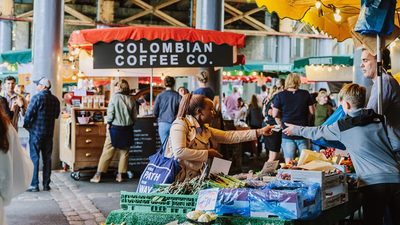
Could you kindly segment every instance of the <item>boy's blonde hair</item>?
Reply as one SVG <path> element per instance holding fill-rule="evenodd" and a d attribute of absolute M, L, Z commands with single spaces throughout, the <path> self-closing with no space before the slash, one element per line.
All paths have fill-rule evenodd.
<path fill-rule="evenodd" d="M 343 86 L 339 93 L 339 101 L 345 100 L 350 103 L 351 107 L 356 109 L 364 107 L 366 102 L 366 88 L 357 84 L 351 83 L 353 84 L 347 84 Z"/>
<path fill-rule="evenodd" d="M 298 74 L 292 73 L 293 74 L 289 74 L 285 81 L 285 89 L 291 88 L 296 89 L 298 89 L 300 87 L 301 81 L 300 76 Z"/>

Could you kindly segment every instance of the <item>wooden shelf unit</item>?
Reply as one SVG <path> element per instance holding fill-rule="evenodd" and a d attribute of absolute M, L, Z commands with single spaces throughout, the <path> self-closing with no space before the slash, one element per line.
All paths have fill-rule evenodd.
<path fill-rule="evenodd" d="M 99 159 L 101 155 L 106 135 L 106 124 L 103 122 L 92 122 L 88 124 L 78 124 L 77 117 L 81 111 L 90 111 L 88 112 L 101 111 L 104 117 L 107 108 L 96 109 L 90 108 L 71 108 L 71 118 L 62 118 L 60 126 L 60 160 L 69 166 L 71 171 L 90 170 L 95 170 L 97 167 Z M 114 158 L 111 163 L 110 167 L 115 167 L 118 163 L 118 159 Z"/>

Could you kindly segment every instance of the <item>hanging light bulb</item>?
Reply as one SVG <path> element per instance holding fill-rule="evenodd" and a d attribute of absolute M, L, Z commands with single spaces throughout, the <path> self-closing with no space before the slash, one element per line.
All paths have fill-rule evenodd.
<path fill-rule="evenodd" d="M 329 72 L 333 71 L 332 70 L 332 67 L 328 67 L 327 70 Z"/>
<path fill-rule="evenodd" d="M 321 1 L 319 0 L 317 0 L 315 4 L 315 7 L 318 9 L 320 9 L 322 5 Z"/>
<path fill-rule="evenodd" d="M 337 22 L 340 22 L 342 18 L 340 14 L 336 14 L 336 13 L 332 16 L 334 16 L 334 20 Z"/>
<path fill-rule="evenodd" d="M 339 64 L 338 66 L 337 64 L 335 67 L 335 70 L 339 70 L 340 68 Z"/>
<path fill-rule="evenodd" d="M 242 76 L 243 75 L 243 71 L 240 71 L 239 70 L 238 75 Z"/>
<path fill-rule="evenodd" d="M 334 14 L 333 13 L 334 19 L 336 22 L 340 22 L 342 18 L 340 14 L 340 9 L 336 8 L 333 8 Z"/>
<path fill-rule="evenodd" d="M 224 76 L 227 75 L 226 71 L 223 71 L 223 74 Z"/>

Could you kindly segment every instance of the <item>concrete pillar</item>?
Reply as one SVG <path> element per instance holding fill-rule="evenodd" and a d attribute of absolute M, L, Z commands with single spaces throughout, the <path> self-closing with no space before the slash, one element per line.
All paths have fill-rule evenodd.
<path fill-rule="evenodd" d="M 27 49 L 29 48 L 30 38 L 30 23 L 26 22 L 15 22 L 14 31 L 15 35 L 15 39 L 14 44 L 15 50 L 22 50 Z"/>
<path fill-rule="evenodd" d="M 390 56 L 391 56 L 391 60 L 392 74 L 394 75 L 400 72 L 400 60 L 398 60 L 400 57 L 400 42 L 399 40 L 395 40 L 393 45 L 392 43 L 389 49 L 391 53 Z"/>
<path fill-rule="evenodd" d="M 318 39 L 318 56 L 330 56 L 332 55 L 333 45 L 333 41 L 329 39 Z"/>
<path fill-rule="evenodd" d="M 9 51 L 12 49 L 12 21 L 8 20 L 0 20 L 0 53 L 4 52 Z M 4 17 L 9 17 L 13 16 L 13 0 L 0 0 L 0 8 L 1 16 Z"/>
<path fill-rule="evenodd" d="M 359 48 L 355 50 L 354 55 L 354 62 L 353 66 L 354 70 L 353 75 L 353 83 L 356 83 L 365 87 L 366 87 L 367 91 L 367 99 L 369 99 L 371 88 L 373 83 L 371 80 L 364 77 L 360 67 L 361 61 L 361 56 L 362 50 L 363 49 Z"/>
<path fill-rule="evenodd" d="M 33 81 L 43 76 L 50 80 L 52 83 L 51 92 L 61 100 L 62 86 L 62 77 L 59 73 L 62 63 L 63 28 L 64 2 L 63 0 L 55 1 L 39 0 L 35 0 L 34 9 L 34 20 L 33 24 L 34 28 L 33 63 L 34 67 L 32 77 Z M 55 128 L 53 142 L 52 167 L 56 169 L 59 164 L 59 123 L 57 122 Z"/>
<path fill-rule="evenodd" d="M 114 0 L 98 0 L 97 3 L 97 21 L 98 21 L 103 24 L 99 24 L 96 26 L 99 30 L 99 28 L 105 28 L 110 27 L 104 24 L 109 24 L 113 23 L 114 19 Z"/>
<path fill-rule="evenodd" d="M 223 26 L 224 18 L 224 0 L 215 0 L 211 1 L 207 0 L 197 0 L 196 5 L 196 29 L 212 30 L 223 31 L 224 25 Z M 222 71 L 214 71 L 213 68 L 203 68 L 209 70 L 210 77 L 208 85 L 214 90 L 216 95 L 221 95 L 222 77 Z M 190 77 L 189 79 L 188 86 L 191 91 L 195 90 L 198 86 L 195 77 Z"/>
<path fill-rule="evenodd" d="M 277 62 L 287 64 L 289 64 L 291 61 L 290 52 L 291 54 L 291 41 L 290 37 L 280 36 L 278 37 L 277 38 L 277 43 L 278 49 L 277 58 Z"/>

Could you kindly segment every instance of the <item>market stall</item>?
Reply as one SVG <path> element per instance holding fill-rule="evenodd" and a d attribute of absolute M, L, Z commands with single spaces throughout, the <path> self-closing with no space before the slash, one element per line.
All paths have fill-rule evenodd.
<path fill-rule="evenodd" d="M 154 81 L 154 77 L 173 76 L 193 76 L 199 73 L 200 68 L 231 66 L 237 61 L 237 48 L 244 47 L 245 35 L 226 32 L 200 30 L 188 28 L 142 27 L 122 27 L 120 28 L 94 29 L 74 31 L 69 40 L 69 46 L 72 58 L 79 70 L 78 75 L 88 77 L 149 77 L 150 93 L 150 108 L 153 100 L 153 89 Z M 154 153 L 160 144 L 158 139 L 156 118 L 148 117 L 138 118 L 134 130 L 135 145 L 130 148 L 129 168 L 137 172 L 141 172 L 148 162 L 148 156 Z M 92 145 L 101 144 L 101 140 L 94 141 L 84 132 L 79 134 L 81 139 L 80 148 L 76 147 L 78 143 L 70 138 L 70 148 L 61 147 L 60 159 L 74 165 L 79 161 L 90 161 L 90 166 L 87 162 L 84 167 L 74 167 L 73 171 L 95 166 L 102 150 L 97 145 L 95 151 Z M 72 116 L 73 129 L 91 130 L 92 124 L 81 124 Z M 96 126 L 105 126 L 98 123 L 94 123 Z M 88 152 L 89 148 L 97 153 Z M 105 128 L 100 127 L 100 134 Z M 148 145 L 148 141 L 152 141 L 152 145 Z M 65 133 L 62 137 L 69 137 Z M 81 154 L 81 158 L 76 157 Z M 86 109 L 78 109 L 81 111 Z"/>
<path fill-rule="evenodd" d="M 353 174 L 346 174 L 352 166 L 348 161 L 348 158 L 334 152 L 325 152 L 317 153 L 304 149 L 299 159 L 291 162 L 277 170 L 277 163 L 266 163 L 262 169 L 256 173 L 251 172 L 242 174 L 230 175 L 203 172 L 200 176 L 181 182 L 175 182 L 170 185 L 160 185 L 153 187 L 152 193 L 121 192 L 120 209 L 111 212 L 107 219 L 106 224 L 196 224 L 236 224 L 336 224 L 341 221 L 352 220 L 354 215 L 360 219 L 361 215 L 356 213 L 361 207 L 361 196 L 354 188 L 355 182 Z"/>
<path fill-rule="evenodd" d="M 334 93 L 338 92 L 343 84 L 346 83 L 352 82 L 353 78 L 353 58 L 349 56 L 321 56 L 319 57 L 311 57 L 299 59 L 294 61 L 293 70 L 297 72 L 305 74 L 305 78 L 306 78 L 308 82 L 312 82 L 315 84 L 312 89 L 315 91 L 317 91 L 322 87 L 327 89 Z"/>

